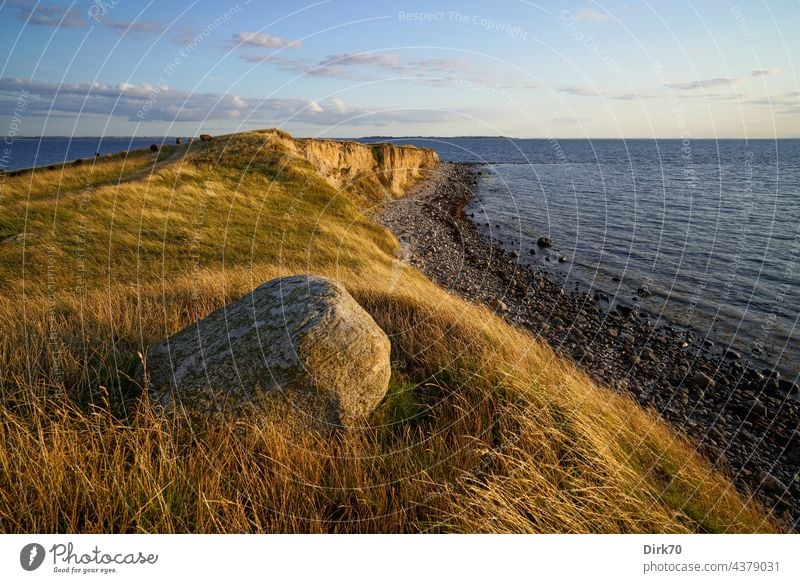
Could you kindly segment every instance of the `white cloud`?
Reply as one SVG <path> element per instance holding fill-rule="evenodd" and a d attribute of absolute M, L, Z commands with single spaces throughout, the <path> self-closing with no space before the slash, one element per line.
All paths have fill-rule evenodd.
<path fill-rule="evenodd" d="M 759 69 L 753 70 L 749 75 L 755 77 L 776 75 L 783 73 L 780 69 L 776 68 L 769 68 L 767 69 Z"/>
<path fill-rule="evenodd" d="M 363 52 L 365 53 L 344 53 L 329 55 L 319 60 L 304 58 L 290 58 L 279 55 L 239 55 L 240 59 L 249 62 L 272 65 L 281 70 L 298 73 L 309 76 L 343 79 L 353 81 L 373 81 L 381 78 L 380 74 L 390 73 L 395 77 L 399 76 L 410 77 L 412 81 L 418 84 L 450 84 L 462 77 L 469 77 L 469 64 L 462 59 L 446 58 L 438 58 L 404 61 L 396 54 Z M 473 75 L 476 81 L 485 82 L 488 76 L 486 73 Z"/>
<path fill-rule="evenodd" d="M 666 86 L 674 89 L 683 90 L 704 89 L 716 87 L 732 86 L 744 83 L 751 77 L 760 77 L 780 74 L 781 70 L 774 68 L 758 69 L 748 74 L 735 77 L 722 77 L 706 79 L 701 79 L 693 81 L 667 84 Z"/>
<path fill-rule="evenodd" d="M 335 97 L 330 100 L 337 112 L 341 113 L 345 113 L 346 111 L 346 107 L 342 99 L 338 97 Z"/>
<path fill-rule="evenodd" d="M 121 93 L 131 97 L 146 97 L 156 92 L 160 92 L 169 91 L 169 86 L 165 84 L 160 86 L 148 84 L 142 84 L 121 83 L 117 87 Z M 115 93 L 114 88 L 98 83 L 93 83 L 90 89 L 100 95 L 110 95 Z M 62 89 L 80 94 L 84 94 L 84 87 L 80 84 L 75 85 L 61 85 Z"/>
<path fill-rule="evenodd" d="M 566 93 L 577 96 L 591 97 L 595 97 L 601 95 L 598 91 L 592 88 L 584 86 L 568 85 L 558 87 L 558 90 L 561 92 Z"/>
<path fill-rule="evenodd" d="M 394 54 L 378 53 L 340 53 L 331 55 L 320 61 L 319 66 L 333 65 L 342 66 L 371 66 L 383 68 L 394 68 L 400 63 L 400 57 Z"/>
<path fill-rule="evenodd" d="M 17 11 L 17 19 L 28 24 L 44 26 L 67 28 L 86 28 L 87 24 L 78 11 L 72 7 L 68 7 L 57 5 L 46 6 L 38 2 L 24 1 L 19 1 L 14 4 Z"/>
<path fill-rule="evenodd" d="M 302 41 L 282 38 L 264 33 L 246 32 L 233 33 L 233 41 L 235 45 L 272 48 L 291 47 L 297 48 L 302 46 Z"/>
<path fill-rule="evenodd" d="M 742 82 L 742 78 L 718 77 L 720 78 L 701 79 L 688 82 L 674 83 L 666 84 L 666 86 L 673 89 L 684 90 L 703 89 L 724 86 L 729 86 Z"/>
<path fill-rule="evenodd" d="M 62 115 L 73 117 L 83 115 L 95 115 L 121 117 L 134 122 L 176 122 L 245 119 L 252 125 L 279 125 L 290 121 L 319 127 L 381 125 L 406 121 L 410 123 L 436 123 L 457 117 L 455 113 L 432 110 L 409 110 L 348 107 L 340 97 L 323 100 L 314 100 L 299 98 L 283 98 L 257 99 L 218 93 L 194 93 L 163 86 L 125 83 L 117 85 L 98 83 L 83 83 L 61 84 L 34 81 L 29 79 L 0 78 L 0 104 L 14 102 L 22 90 L 28 94 L 26 114 L 31 116 Z"/>
<path fill-rule="evenodd" d="M 162 27 L 156 22 L 147 20 L 143 21 L 133 21 L 133 22 L 118 20 L 109 17 L 102 20 L 102 23 L 110 28 L 121 32 L 127 35 L 140 37 L 157 35 L 162 31 Z"/>

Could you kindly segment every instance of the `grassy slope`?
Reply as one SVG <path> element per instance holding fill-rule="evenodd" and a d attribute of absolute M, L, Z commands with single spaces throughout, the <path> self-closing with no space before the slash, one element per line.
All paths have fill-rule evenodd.
<path fill-rule="evenodd" d="M 174 161 L 142 174 L 155 161 L 150 153 L 57 171 L 40 171 L 5 180 L 0 201 L 0 238 L 28 232 L 25 243 L 10 238 L 0 245 L 0 531 L 222 532 L 285 531 L 675 532 L 770 531 L 775 526 L 653 414 L 589 381 L 538 341 L 508 325 L 483 308 L 452 297 L 412 269 L 395 261 L 396 240 L 362 215 L 364 201 L 374 199 L 378 182 L 369 179 L 349 193 L 337 192 L 318 178 L 309 165 L 265 144 L 263 134 L 240 134 L 228 141 L 222 139 L 160 154 Z M 276 275 L 316 272 L 341 280 L 392 338 L 394 372 L 389 395 L 367 426 L 337 440 L 297 433 L 279 423 L 189 426 L 180 420 L 159 418 L 128 378 L 145 348 Z"/>

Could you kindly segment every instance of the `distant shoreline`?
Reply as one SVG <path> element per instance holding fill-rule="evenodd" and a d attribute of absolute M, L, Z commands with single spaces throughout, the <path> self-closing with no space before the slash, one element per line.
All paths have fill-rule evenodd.
<path fill-rule="evenodd" d="M 517 141 L 527 140 L 557 141 L 681 141 L 685 138 L 677 137 L 555 137 L 550 138 L 542 137 L 513 137 L 501 135 L 468 135 L 446 136 L 403 135 L 401 136 L 369 136 L 347 137 L 334 137 L 296 136 L 301 139 L 313 139 L 341 141 L 378 140 L 386 141 L 410 139 L 437 140 L 464 139 L 503 139 Z M 190 136 L 179 135 L 165 136 L 161 135 L 145 136 L 110 135 L 101 136 L 95 135 L 69 136 L 59 135 L 51 136 L 15 136 L 12 140 L 44 140 L 57 139 L 72 140 L 95 139 L 122 139 L 173 140 L 177 137 L 185 138 Z M 716 141 L 720 142 L 731 141 L 795 141 L 800 140 L 800 136 L 775 138 L 767 137 L 727 137 L 723 138 L 707 137 L 691 137 L 690 141 Z"/>

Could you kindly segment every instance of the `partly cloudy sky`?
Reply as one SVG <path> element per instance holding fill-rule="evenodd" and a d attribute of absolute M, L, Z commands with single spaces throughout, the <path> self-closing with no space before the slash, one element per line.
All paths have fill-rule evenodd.
<path fill-rule="evenodd" d="M 299 136 L 353 137 L 371 135 L 506 135 L 518 137 L 800 137 L 800 88 L 793 58 L 800 55 L 800 38 L 796 33 L 800 7 L 796 2 L 770 3 L 742 0 L 736 2 L 532 1 L 465 2 L 241 1 L 132 2 L 123 0 L 57 2 L 20 0 L 0 1 L 0 45 L 4 57 L 0 78 L 0 129 L 14 127 L 23 135 L 189 135 L 204 131 L 217 133 L 277 126 Z"/>

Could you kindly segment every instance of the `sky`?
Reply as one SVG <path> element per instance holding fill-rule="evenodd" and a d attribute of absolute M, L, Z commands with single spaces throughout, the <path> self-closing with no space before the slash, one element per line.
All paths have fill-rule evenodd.
<path fill-rule="evenodd" d="M 127 0 L 59 1 L 0 0 L 0 131 L 7 136 L 180 136 L 278 127 L 297 136 L 348 137 L 497 135 L 538 138 L 800 138 L 800 86 L 793 56 L 800 58 L 800 2 L 739 0 L 693 1 L 582 0 L 555 2 L 519 0 L 469 1 L 282 1 L 250 0 L 139 2 Z"/>

